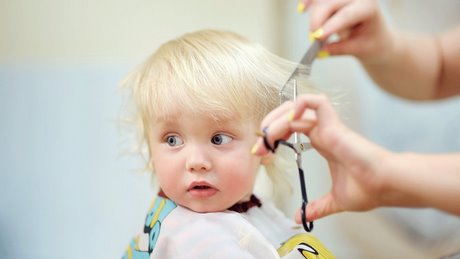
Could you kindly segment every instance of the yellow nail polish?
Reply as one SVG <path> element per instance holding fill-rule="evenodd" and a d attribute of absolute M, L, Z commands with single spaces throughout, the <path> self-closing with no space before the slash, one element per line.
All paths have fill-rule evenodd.
<path fill-rule="evenodd" d="M 254 155 L 255 155 L 257 151 L 259 148 L 259 143 L 258 142 L 255 144 L 254 145 L 251 149 L 251 154 Z"/>
<path fill-rule="evenodd" d="M 289 112 L 287 116 L 288 120 L 289 121 L 293 121 L 295 113 L 295 111 L 293 110 Z"/>
<path fill-rule="evenodd" d="M 317 58 L 322 59 L 327 58 L 331 55 L 330 54 L 329 52 L 325 50 L 321 50 L 317 55 Z"/>
<path fill-rule="evenodd" d="M 324 30 L 321 28 L 320 28 L 315 31 L 310 33 L 309 36 L 310 42 L 311 42 L 317 39 L 322 38 L 320 37 L 324 34 Z"/>
<path fill-rule="evenodd" d="M 264 137 L 265 135 L 263 131 L 257 130 L 255 133 L 256 136 L 260 137 Z"/>
<path fill-rule="evenodd" d="M 299 2 L 297 6 L 297 12 L 299 13 L 303 13 L 305 11 L 305 7 L 306 7 L 304 3 L 303 2 Z"/>

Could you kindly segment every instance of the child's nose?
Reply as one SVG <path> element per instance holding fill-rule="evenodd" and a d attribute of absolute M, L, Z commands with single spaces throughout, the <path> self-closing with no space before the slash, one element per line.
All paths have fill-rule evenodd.
<path fill-rule="evenodd" d="M 210 170 L 211 168 L 211 161 L 208 153 L 205 147 L 198 145 L 190 149 L 189 155 L 186 162 L 186 167 L 188 171 L 193 172 L 205 172 Z"/>

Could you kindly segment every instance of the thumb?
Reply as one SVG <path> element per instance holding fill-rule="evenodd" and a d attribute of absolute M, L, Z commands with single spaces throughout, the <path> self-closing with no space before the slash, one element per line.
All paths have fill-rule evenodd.
<path fill-rule="evenodd" d="M 342 211 L 337 204 L 334 199 L 331 193 L 329 193 L 317 200 L 311 202 L 306 206 L 305 210 L 308 221 L 313 221 L 330 215 Z M 296 223 L 301 224 L 301 216 L 300 209 L 298 209 L 295 218 Z"/>

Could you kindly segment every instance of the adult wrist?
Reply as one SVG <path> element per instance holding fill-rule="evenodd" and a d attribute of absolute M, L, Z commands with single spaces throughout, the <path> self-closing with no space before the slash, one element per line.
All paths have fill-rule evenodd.
<path fill-rule="evenodd" d="M 380 187 L 377 198 L 379 205 L 384 207 L 389 206 L 394 206 L 401 200 L 403 195 L 400 190 L 400 181 L 398 175 L 401 171 L 401 164 L 399 163 L 400 155 L 390 151 L 385 150 L 379 154 L 380 158 L 379 166 L 376 170 L 376 175 L 379 175 L 380 183 Z"/>

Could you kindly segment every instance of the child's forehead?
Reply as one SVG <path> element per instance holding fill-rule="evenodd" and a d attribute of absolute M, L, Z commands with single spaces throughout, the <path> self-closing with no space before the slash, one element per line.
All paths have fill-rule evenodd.
<path fill-rule="evenodd" d="M 177 124 L 181 122 L 185 119 L 194 119 L 202 121 L 207 121 L 208 123 L 215 124 L 241 123 L 242 121 L 241 117 L 236 114 L 231 115 L 226 113 L 225 115 L 211 112 L 207 113 L 201 113 L 185 111 L 180 112 L 179 110 L 175 112 L 171 112 L 162 114 L 161 116 L 157 116 L 154 121 L 157 123 L 172 124 Z"/>
<path fill-rule="evenodd" d="M 191 104 L 187 104 L 179 102 L 174 105 L 165 105 L 158 109 L 154 113 L 154 119 L 158 121 L 176 121 L 186 117 L 200 118 L 198 119 L 213 121 L 217 123 L 222 123 L 232 121 L 237 121 L 244 120 L 247 116 L 242 114 L 241 111 L 235 110 L 228 107 L 228 105 L 220 105 L 217 107 L 208 106 L 204 104 L 200 105 L 195 103 Z"/>
<path fill-rule="evenodd" d="M 192 127 L 201 127 L 203 131 L 210 130 L 212 131 L 217 130 L 223 130 L 238 131 L 244 129 L 249 129 L 256 130 L 253 128 L 258 126 L 259 121 L 246 117 L 242 117 L 235 114 L 232 117 L 227 114 L 224 116 L 220 116 L 211 112 L 207 113 L 198 113 L 188 111 L 190 112 L 177 113 L 173 113 L 155 118 L 151 126 L 164 130 L 173 128 L 180 129 L 180 128 L 184 129 Z"/>

